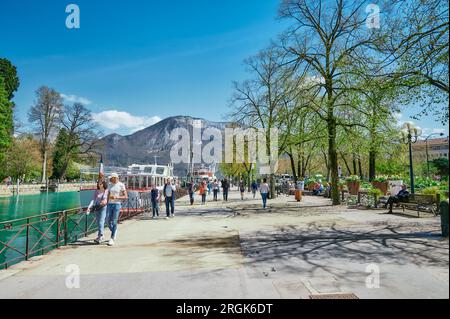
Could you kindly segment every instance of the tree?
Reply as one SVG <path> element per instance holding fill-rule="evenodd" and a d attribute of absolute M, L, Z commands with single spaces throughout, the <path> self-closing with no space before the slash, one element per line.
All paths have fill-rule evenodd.
<path fill-rule="evenodd" d="M 89 155 L 99 143 L 100 133 L 97 125 L 93 120 L 92 115 L 90 110 L 80 103 L 76 103 L 71 106 L 65 106 L 61 118 L 61 127 L 56 142 L 53 157 L 53 178 L 58 179 L 64 179 L 68 168 L 72 162 L 78 159 L 84 155 Z"/>
<path fill-rule="evenodd" d="M 40 175 L 40 153 L 39 151 L 40 147 L 38 142 L 30 135 L 23 135 L 17 138 L 14 138 L 13 145 L 8 150 L 6 154 L 6 158 L 3 165 L 5 174 L 13 178 L 18 179 L 30 180 L 38 178 Z"/>
<path fill-rule="evenodd" d="M 415 103 L 423 107 L 423 111 L 417 116 L 426 115 L 433 112 L 444 124 L 448 123 L 449 73 L 449 4 L 447 0 L 393 0 L 386 16 L 387 20 L 384 41 L 380 43 L 379 51 L 385 55 L 385 59 L 379 67 L 385 70 L 381 73 L 384 78 L 388 76 L 394 79 L 396 84 L 404 88 L 404 105 Z"/>
<path fill-rule="evenodd" d="M 232 99 L 232 107 L 234 108 L 230 116 L 237 123 L 248 128 L 261 129 L 265 132 L 266 149 L 271 169 L 270 180 L 271 192 L 271 196 L 276 196 L 274 174 L 274 166 L 277 159 L 273 159 L 273 155 L 271 151 L 271 131 L 278 128 L 277 119 L 280 113 L 283 104 L 287 102 L 288 96 L 294 96 L 287 93 L 287 90 L 295 88 L 288 84 L 290 74 L 286 73 L 287 69 L 283 68 L 281 60 L 282 56 L 280 51 L 273 47 L 267 49 L 262 51 L 257 55 L 246 60 L 245 63 L 252 78 L 241 83 L 235 82 L 234 85 L 235 92 Z M 284 150 L 281 147 L 277 153 L 281 154 Z"/>
<path fill-rule="evenodd" d="M 448 158 L 440 157 L 442 158 L 437 158 L 430 161 L 430 164 L 432 164 L 432 166 L 436 168 L 438 174 L 444 178 L 447 177 L 448 179 L 449 171 L 449 162 Z"/>
<path fill-rule="evenodd" d="M 0 164 L 3 164 L 5 153 L 11 145 L 12 141 L 13 125 L 13 116 L 12 103 L 8 99 L 8 94 L 5 88 L 3 79 L 0 75 Z M 1 171 L 0 175 L 5 175 Z M 1 177 L 5 176 L 0 176 Z"/>
<path fill-rule="evenodd" d="M 316 83 L 309 89 L 314 91 L 317 97 L 311 100 L 311 108 L 327 124 L 328 144 L 328 160 L 331 178 L 332 203 L 336 205 L 340 203 L 340 199 L 338 187 L 338 163 L 336 143 L 337 133 L 337 127 L 341 125 L 352 127 L 360 124 L 342 121 L 338 116 L 337 112 L 339 108 L 347 107 L 343 96 L 352 88 L 345 80 L 349 73 L 347 65 L 351 63 L 364 64 L 369 57 L 374 43 L 377 39 L 376 33 L 369 31 L 365 28 L 366 18 L 364 11 L 368 1 L 350 1 L 338 0 L 334 2 L 325 0 L 285 0 L 280 9 L 280 16 L 293 21 L 293 25 L 282 37 L 282 45 L 285 50 L 292 58 L 291 62 L 292 68 L 303 74 L 309 74 L 311 81 Z"/>
<path fill-rule="evenodd" d="M 7 93 L 7 99 L 11 101 L 14 97 L 14 93 L 18 88 L 20 84 L 19 77 L 18 79 L 16 67 L 8 60 L 3 58 L 0 58 L 0 77 L 3 77 L 4 81 L 5 89 Z"/>
<path fill-rule="evenodd" d="M 47 169 L 48 153 L 51 143 L 51 135 L 55 133 L 55 130 L 59 122 L 63 105 L 61 95 L 53 89 L 43 86 L 36 91 L 36 98 L 35 105 L 31 107 L 28 116 L 29 122 L 35 125 L 37 132 L 40 137 L 40 149 L 42 160 L 42 174 L 41 178 L 43 184 L 47 179 Z"/>

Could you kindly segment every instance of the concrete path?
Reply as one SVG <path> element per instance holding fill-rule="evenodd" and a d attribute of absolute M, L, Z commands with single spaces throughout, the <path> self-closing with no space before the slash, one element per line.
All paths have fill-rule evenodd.
<path fill-rule="evenodd" d="M 0 272 L 0 298 L 308 298 L 313 294 L 336 293 L 354 293 L 360 298 L 449 298 L 448 241 L 439 236 L 439 219 L 431 216 L 420 218 L 397 215 L 387 215 L 381 210 L 364 210 L 348 209 L 344 206 L 331 206 L 328 200 L 317 197 L 304 197 L 303 202 L 297 204 L 292 197 L 281 197 L 271 201 L 267 210 L 262 210 L 259 198 L 253 200 L 249 194 L 242 202 L 237 192 L 231 192 L 229 202 L 211 202 L 212 195 L 206 206 L 199 205 L 199 196 L 194 206 L 188 206 L 188 197 L 177 201 L 175 218 L 153 220 L 147 215 L 120 224 L 117 246 L 93 245 L 93 236 L 71 245 Z M 78 284 L 80 288 L 67 288 Z"/>

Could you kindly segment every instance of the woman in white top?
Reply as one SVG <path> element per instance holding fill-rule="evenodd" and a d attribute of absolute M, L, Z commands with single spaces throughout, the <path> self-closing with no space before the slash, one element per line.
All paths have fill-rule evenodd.
<path fill-rule="evenodd" d="M 120 215 L 120 211 L 122 206 L 122 201 L 128 199 L 128 195 L 124 184 L 119 181 L 119 177 L 117 173 L 113 173 L 110 177 L 110 184 L 108 188 L 109 198 L 107 208 L 107 216 L 108 226 L 111 231 L 111 238 L 108 243 L 109 246 L 114 246 L 117 234 L 117 230 L 118 220 Z"/>
<path fill-rule="evenodd" d="M 267 200 L 269 192 L 269 186 L 265 177 L 263 180 L 263 182 L 260 186 L 260 191 L 263 202 L 263 207 L 265 210 L 266 206 Z"/>

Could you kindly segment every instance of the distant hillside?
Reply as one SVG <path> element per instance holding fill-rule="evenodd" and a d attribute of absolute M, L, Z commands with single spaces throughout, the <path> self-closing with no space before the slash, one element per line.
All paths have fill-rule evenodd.
<path fill-rule="evenodd" d="M 211 122 L 203 119 L 186 116 L 175 116 L 163 120 L 151 126 L 127 136 L 122 136 L 117 134 L 113 134 L 106 136 L 101 139 L 102 145 L 99 150 L 104 156 L 105 165 L 112 166 L 127 166 L 133 164 L 150 164 L 155 162 L 154 156 L 157 156 L 157 160 L 158 164 L 168 164 L 170 161 L 170 151 L 172 146 L 177 142 L 170 140 L 170 134 L 174 128 L 184 128 L 191 132 L 192 120 L 201 120 L 203 129 L 211 127 L 223 130 L 228 123 L 224 122 Z M 187 164 L 175 165 L 175 174 L 179 176 L 185 176 L 187 173 Z"/>

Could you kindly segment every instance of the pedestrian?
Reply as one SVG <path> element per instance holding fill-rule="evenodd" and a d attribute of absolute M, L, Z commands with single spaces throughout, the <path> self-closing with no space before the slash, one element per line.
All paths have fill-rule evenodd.
<path fill-rule="evenodd" d="M 156 184 L 152 184 L 151 187 L 151 193 L 152 213 L 152 218 L 154 219 L 157 217 L 159 217 L 159 212 L 160 208 L 159 203 L 161 199 L 161 193 L 159 189 L 154 185 Z"/>
<path fill-rule="evenodd" d="M 218 198 L 219 184 L 217 180 L 218 179 L 215 179 L 213 185 L 213 200 L 216 201 L 218 200 Z"/>
<path fill-rule="evenodd" d="M 166 214 L 166 219 L 169 219 L 170 217 L 174 218 L 175 195 L 176 187 L 177 186 L 173 185 L 172 180 L 169 178 L 166 183 L 164 187 L 163 192 L 165 198 Z"/>
<path fill-rule="evenodd" d="M 188 183 L 187 187 L 188 185 L 188 190 L 190 201 L 190 205 L 193 205 L 194 203 L 195 186 L 194 181 L 191 179 L 192 180 Z"/>
<path fill-rule="evenodd" d="M 269 186 L 265 177 L 263 180 L 263 182 L 260 186 L 260 191 L 263 203 L 263 207 L 264 209 L 266 208 L 267 200 L 269 192 Z"/>
<path fill-rule="evenodd" d="M 212 194 L 211 193 L 212 187 L 212 182 L 208 181 L 207 183 L 208 195 Z"/>
<path fill-rule="evenodd" d="M 119 219 L 121 207 L 122 207 L 122 201 L 128 199 L 128 195 L 124 184 L 119 181 L 119 177 L 117 173 L 112 173 L 109 179 L 110 183 L 108 187 L 108 192 L 109 198 L 107 206 L 107 215 L 106 219 L 108 222 L 108 226 L 111 232 L 111 237 L 108 243 L 109 246 L 113 246 L 117 238 L 118 219 Z"/>
<path fill-rule="evenodd" d="M 206 181 L 202 181 L 199 188 L 199 194 L 201 195 L 202 201 L 202 205 L 204 205 L 206 204 L 206 200 L 207 186 Z"/>
<path fill-rule="evenodd" d="M 244 200 L 245 186 L 244 181 L 241 179 L 239 183 L 239 188 L 241 196 L 241 200 Z"/>
<path fill-rule="evenodd" d="M 98 244 L 100 244 L 104 238 L 104 228 L 107 210 L 108 196 L 108 186 L 105 180 L 99 180 L 97 183 L 97 190 L 93 193 L 93 198 L 88 207 L 86 213 L 89 214 L 95 211 L 98 230 L 97 237 L 94 241 Z"/>
<path fill-rule="evenodd" d="M 222 184 L 223 198 L 224 201 L 228 201 L 228 192 L 230 185 L 227 179 L 225 178 L 222 182 Z"/>
<path fill-rule="evenodd" d="M 256 181 L 253 181 L 251 185 L 253 197 L 254 200 L 256 196 L 256 192 L 258 188 L 258 183 L 257 185 Z"/>

